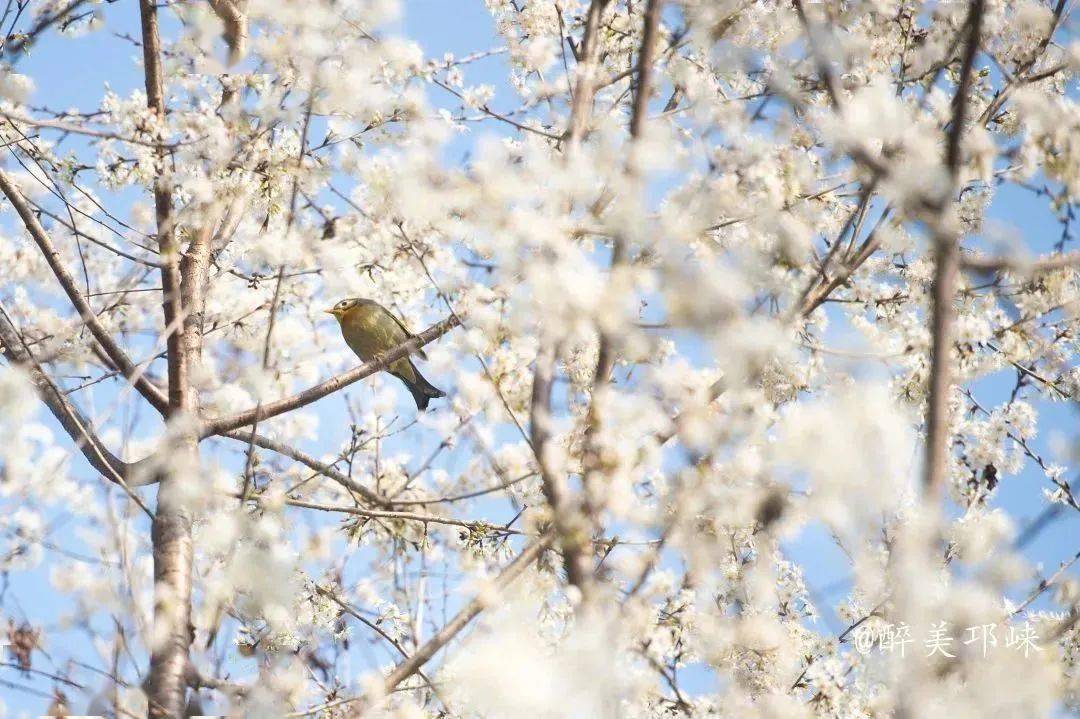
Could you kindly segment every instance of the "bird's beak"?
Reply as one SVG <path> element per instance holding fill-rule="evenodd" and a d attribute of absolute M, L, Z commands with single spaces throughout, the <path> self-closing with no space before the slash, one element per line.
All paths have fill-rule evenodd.
<path fill-rule="evenodd" d="M 327 308 L 329 309 L 324 309 L 323 312 L 336 316 L 336 310 L 333 308 Z"/>

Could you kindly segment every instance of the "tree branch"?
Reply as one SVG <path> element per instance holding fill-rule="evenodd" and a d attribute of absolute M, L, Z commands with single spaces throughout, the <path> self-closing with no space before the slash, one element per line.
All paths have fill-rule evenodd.
<path fill-rule="evenodd" d="M 655 61 L 658 30 L 663 0 L 649 0 L 645 12 L 642 40 L 638 55 L 637 72 L 637 89 L 634 96 L 630 128 L 632 138 L 637 139 L 643 134 L 647 113 L 648 102 L 652 92 L 652 67 Z"/>
<path fill-rule="evenodd" d="M 551 435 L 551 393 L 556 352 L 553 345 L 543 341 L 535 362 L 531 401 L 530 432 L 531 442 L 542 480 L 542 490 L 551 509 L 555 533 L 569 582 L 585 596 L 588 592 L 592 569 L 587 554 L 589 546 L 586 528 L 582 525 L 579 510 L 572 505 L 564 476 L 550 467 L 547 456 Z"/>
<path fill-rule="evenodd" d="M 408 653 L 403 645 L 375 623 L 365 617 L 331 590 L 316 585 L 314 588 L 317 593 L 329 599 L 338 605 L 342 611 L 356 619 L 376 633 L 401 654 L 406 659 L 410 658 Z M 438 696 L 434 683 L 421 671 L 417 669 L 416 673 L 424 680 L 431 689 Z M 439 697 L 445 707 L 446 701 Z"/>
<path fill-rule="evenodd" d="M 595 75 L 599 57 L 600 44 L 598 40 L 601 19 L 603 12 L 610 0 L 591 0 L 579 54 L 580 61 L 576 68 L 574 90 L 572 99 L 570 124 L 566 134 L 571 146 L 578 144 L 585 134 L 591 112 L 595 89 Z"/>
<path fill-rule="evenodd" d="M 153 484 L 159 480 L 159 476 L 151 470 L 153 458 L 147 458 L 134 463 L 127 463 L 115 456 L 91 430 L 92 424 L 85 416 L 47 376 L 25 345 L 21 334 L 11 321 L 6 309 L 0 303 L 0 342 L 3 346 L 3 353 L 10 363 L 24 368 L 29 371 L 41 399 L 93 468 L 106 478 L 123 487 L 128 488 Z"/>
<path fill-rule="evenodd" d="M 421 646 L 410 656 L 398 664 L 383 681 L 382 691 L 383 695 L 393 692 L 399 684 L 420 671 L 425 664 L 441 649 L 452 640 L 478 615 L 491 604 L 491 592 L 481 592 L 467 604 L 436 634 Z M 505 590 L 523 573 L 526 568 L 540 557 L 554 542 L 554 532 L 548 531 L 523 549 L 517 557 L 504 567 L 492 582 L 492 589 L 497 592 Z M 352 705 L 349 716 L 358 718 L 365 716 L 368 709 L 378 701 L 379 697 L 370 695 L 362 695 L 357 697 L 335 700 L 304 711 L 290 713 L 287 717 L 298 717 L 309 716 L 320 711 Z"/>
<path fill-rule="evenodd" d="M 249 409 L 228 417 L 205 420 L 200 436 L 222 435 L 250 424 L 277 416 L 312 403 L 340 389 L 385 369 L 395 361 L 412 353 L 445 334 L 460 323 L 457 317 L 449 317 L 419 333 L 406 342 L 385 353 L 380 359 L 368 362 L 356 368 L 286 398 Z"/>
<path fill-rule="evenodd" d="M 598 436 L 602 419 L 597 403 L 608 385 L 616 357 L 616 338 L 601 328 L 582 453 L 582 498 L 580 504 L 580 517 L 568 517 L 565 521 L 583 525 L 568 532 L 560 532 L 560 538 L 569 577 L 586 595 L 593 571 L 588 560 L 588 538 L 596 527 L 599 501 L 597 496 L 602 489 L 598 487 L 602 466 Z M 633 101 L 630 126 L 631 142 L 629 150 L 628 174 L 636 180 L 638 174 L 634 156 L 637 142 L 645 130 L 648 103 L 652 89 L 652 67 L 654 63 L 662 0 L 648 0 L 645 12 L 642 42 L 638 53 L 637 74 L 637 86 Z M 612 281 L 627 263 L 627 239 L 620 235 L 614 239 L 611 265 Z M 578 511 L 566 505 L 565 511 Z M 575 582 L 574 576 L 582 574 Z"/>
<path fill-rule="evenodd" d="M 425 524 L 437 524 L 462 527 L 471 530 L 489 530 L 498 534 L 521 535 L 525 532 L 507 527 L 488 523 L 482 520 L 465 520 L 435 515 L 403 511 L 381 510 L 375 510 L 356 507 L 327 505 L 301 500 L 286 498 L 283 502 L 289 506 L 332 513 L 339 513 L 375 519 L 384 519 L 419 522 Z"/>
<path fill-rule="evenodd" d="M 950 192 L 940 198 L 935 236 L 936 260 L 932 301 L 932 337 L 930 383 L 927 410 L 927 446 L 923 481 L 928 496 L 936 496 L 945 480 L 948 468 L 950 436 L 948 416 L 949 394 L 952 386 L 951 355 L 955 332 L 955 310 L 953 306 L 959 265 L 959 241 L 954 231 L 946 230 L 944 214 L 952 200 L 952 188 L 956 186 L 961 160 L 961 143 L 968 112 L 968 96 L 972 79 L 974 62 L 979 47 L 983 14 L 983 0 L 972 0 L 967 19 L 968 36 L 954 102 L 954 113 L 946 145 L 945 163 L 950 177 Z"/>
<path fill-rule="evenodd" d="M 1073 564 L 1080 560 L 1080 552 L 1078 552 L 1066 561 L 1062 562 L 1057 571 L 1048 578 L 1040 580 L 1037 586 L 1021 604 L 1008 614 L 1008 618 L 1013 618 L 1022 612 L 1036 600 L 1043 593 L 1057 582 Z"/>
<path fill-rule="evenodd" d="M 230 430 L 219 435 L 248 444 L 252 444 L 275 452 L 303 464 L 318 473 L 329 478 L 343 486 L 347 490 L 358 495 L 373 505 L 385 507 L 391 507 L 395 506 L 391 500 L 358 483 L 346 474 L 325 463 L 303 452 L 259 434 L 248 431 Z"/>
<path fill-rule="evenodd" d="M 245 55 L 248 36 L 248 21 L 246 12 L 247 0 L 209 0 L 211 7 L 224 24 L 224 31 L 223 36 L 230 50 L 229 64 L 234 64 L 240 61 Z"/>
<path fill-rule="evenodd" d="M 1080 251 L 1072 251 L 1036 259 L 1030 259 L 1022 257 L 998 257 L 963 255 L 960 260 L 960 268 L 967 270 L 988 273 L 1010 271 L 1023 275 L 1034 275 L 1063 269 L 1080 267 Z"/>
<path fill-rule="evenodd" d="M 17 122 L 39 128 L 56 130 L 65 134 L 72 134 L 103 139 L 110 139 L 130 144 L 155 147 L 162 147 L 161 143 L 145 139 L 102 130 L 97 130 L 83 126 L 64 122 L 59 120 L 39 119 L 30 117 L 7 111 L 0 110 L 0 116 L 13 123 Z M 176 147 L 180 142 L 165 147 Z"/>
<path fill-rule="evenodd" d="M 488 593 L 483 593 L 474 598 L 464 607 L 437 633 L 407 659 L 396 666 L 383 682 L 383 690 L 388 693 L 396 688 L 402 682 L 420 670 L 436 653 L 456 636 L 482 611 L 489 605 Z M 554 539 L 553 533 L 549 531 L 522 550 L 520 554 L 502 570 L 492 583 L 494 591 L 502 591 L 520 576 L 528 566 L 538 559 L 544 551 L 550 547 Z"/>
<path fill-rule="evenodd" d="M 143 397 L 160 412 L 164 413 L 167 409 L 167 400 L 158 388 L 145 378 L 136 366 L 100 323 L 95 313 L 79 290 L 74 279 L 63 264 L 59 253 L 23 195 L 5 171 L 0 170 L 0 188 L 14 208 L 73 306 L 86 326 L 109 358 L 125 377 L 130 380 Z"/>

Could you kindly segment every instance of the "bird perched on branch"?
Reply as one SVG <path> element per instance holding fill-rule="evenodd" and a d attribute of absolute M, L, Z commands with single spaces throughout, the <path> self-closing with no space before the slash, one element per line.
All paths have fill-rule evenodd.
<path fill-rule="evenodd" d="M 414 336 L 398 318 L 373 300 L 362 298 L 351 298 L 342 300 L 326 311 L 338 320 L 346 343 L 363 361 L 377 360 L 388 352 Z M 444 397 L 445 393 L 434 386 L 423 377 L 410 358 L 406 356 L 392 362 L 386 370 L 405 384 L 415 400 L 418 410 L 427 410 L 430 399 Z M 419 348 L 412 353 L 426 360 L 424 352 Z"/>

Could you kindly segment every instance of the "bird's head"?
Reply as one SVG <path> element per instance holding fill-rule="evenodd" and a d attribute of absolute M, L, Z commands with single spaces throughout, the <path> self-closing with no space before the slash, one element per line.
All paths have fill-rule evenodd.
<path fill-rule="evenodd" d="M 330 308 L 323 311 L 332 315 L 340 321 L 348 312 L 358 306 L 372 303 L 372 301 L 364 298 L 347 298 L 341 300 Z"/>
<path fill-rule="evenodd" d="M 342 299 L 330 308 L 324 310 L 324 312 L 332 315 L 340 321 L 345 314 L 357 304 L 357 300 L 354 298 Z"/>

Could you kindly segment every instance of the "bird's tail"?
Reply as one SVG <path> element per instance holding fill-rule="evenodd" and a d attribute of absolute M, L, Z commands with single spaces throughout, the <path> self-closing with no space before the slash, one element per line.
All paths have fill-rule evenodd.
<path fill-rule="evenodd" d="M 419 411 L 426 410 L 431 399 L 445 397 L 445 393 L 434 386 L 425 378 L 410 360 L 410 364 L 414 375 L 415 381 L 411 381 L 400 375 L 396 375 L 406 386 L 412 395 Z"/>

